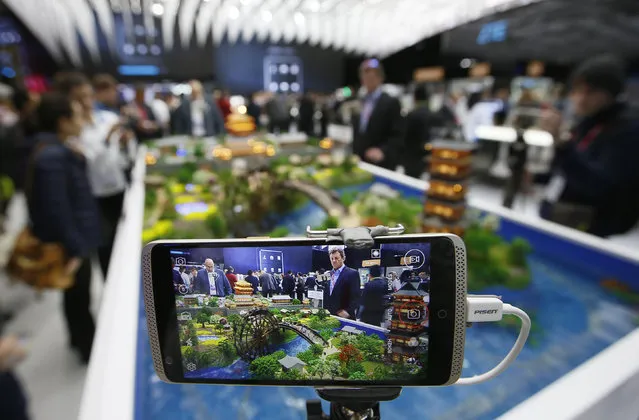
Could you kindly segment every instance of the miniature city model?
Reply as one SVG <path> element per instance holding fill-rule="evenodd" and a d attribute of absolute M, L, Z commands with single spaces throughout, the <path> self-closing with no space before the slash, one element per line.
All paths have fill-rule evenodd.
<path fill-rule="evenodd" d="M 428 315 L 425 298 L 427 299 L 428 293 L 421 289 L 418 282 L 407 282 L 399 291 L 393 294 L 393 315 L 391 321 L 390 331 L 388 337 L 392 344 L 392 350 L 386 355 L 392 362 L 408 361 L 409 359 L 420 360 L 421 356 L 426 352 L 428 341 L 426 328 L 428 324 Z"/>
<path fill-rule="evenodd" d="M 453 233 L 461 236 L 465 233 L 466 227 L 464 219 L 466 208 L 467 180 L 471 172 L 471 157 L 473 146 L 465 143 L 444 142 L 431 144 L 430 173 L 430 184 L 424 209 L 423 233 Z"/>

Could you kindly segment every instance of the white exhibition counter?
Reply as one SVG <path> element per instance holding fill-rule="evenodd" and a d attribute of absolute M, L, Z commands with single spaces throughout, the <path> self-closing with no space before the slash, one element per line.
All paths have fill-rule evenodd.
<path fill-rule="evenodd" d="M 132 185 L 126 197 L 124 218 L 119 226 L 108 279 L 104 291 L 92 358 L 88 370 L 79 416 L 80 420 L 132 420 L 134 415 L 136 342 L 139 315 L 141 235 L 143 223 L 145 160 L 146 149 L 141 148 L 134 171 Z M 636 419 L 639 408 L 639 400 L 636 396 L 639 384 L 639 329 L 610 347 L 501 417 L 502 420 L 542 419 L 602 419 L 614 412 L 621 418 Z M 471 206 L 534 228 L 548 234 L 562 237 L 605 254 L 614 254 L 620 258 L 639 264 L 639 253 L 618 246 L 610 242 L 543 221 L 534 221 L 516 212 L 476 200 L 471 200 Z M 390 177 L 397 183 L 426 190 L 428 183 L 362 163 L 363 168 L 376 175 Z"/>

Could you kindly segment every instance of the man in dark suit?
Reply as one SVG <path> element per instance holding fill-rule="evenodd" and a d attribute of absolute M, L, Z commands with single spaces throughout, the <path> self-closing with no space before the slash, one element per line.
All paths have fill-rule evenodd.
<path fill-rule="evenodd" d="M 276 289 L 275 281 L 272 275 L 264 270 L 259 270 L 259 281 L 263 290 L 261 292 L 264 297 L 272 297 Z"/>
<path fill-rule="evenodd" d="M 401 107 L 399 101 L 381 90 L 384 77 L 384 70 L 378 59 L 370 59 L 363 62 L 360 68 L 360 79 L 362 86 L 366 89 L 366 94 L 362 101 L 362 108 L 360 114 L 353 115 L 353 152 L 366 162 L 380 166 L 384 168 L 394 170 L 398 163 L 403 145 L 403 123 L 401 113 Z"/>
<path fill-rule="evenodd" d="M 257 294 L 258 293 L 259 279 L 254 275 L 252 270 L 248 270 L 247 275 L 248 276 L 244 279 L 249 283 L 250 283 L 253 288 L 253 294 Z"/>
<path fill-rule="evenodd" d="M 198 272 L 195 282 L 195 293 L 223 297 L 232 294 L 232 290 L 229 282 L 223 271 L 215 266 L 213 259 L 206 259 L 204 264 L 205 268 L 198 271 Z"/>
<path fill-rule="evenodd" d="M 411 177 L 420 178 L 425 171 L 427 165 L 425 160 L 427 153 L 425 149 L 425 145 L 430 142 L 432 129 L 443 125 L 442 119 L 430 111 L 429 104 L 429 95 L 425 85 L 417 85 L 414 94 L 415 108 L 406 116 L 402 162 L 406 174 Z"/>
<path fill-rule="evenodd" d="M 305 294 L 308 298 L 308 292 L 309 290 L 313 290 L 317 284 L 316 281 L 315 273 L 309 273 L 308 276 L 305 281 L 305 290 L 306 292 Z"/>
<path fill-rule="evenodd" d="M 362 293 L 361 305 L 359 313 L 359 317 L 362 322 L 373 325 L 378 326 L 383 322 L 386 309 L 384 305 L 384 297 L 388 292 L 388 283 L 387 279 L 381 277 L 381 268 L 377 266 L 370 267 L 369 277 L 369 281 L 365 286 Z"/>
<path fill-rule="evenodd" d="M 172 257 L 171 259 L 172 271 L 172 276 L 174 287 L 174 289 L 177 293 L 179 286 L 184 284 L 183 280 L 179 271 L 175 269 L 175 261 Z"/>
<path fill-rule="evenodd" d="M 284 294 L 291 296 L 291 298 L 295 298 L 295 279 L 291 270 L 290 270 L 283 276 L 282 281 L 282 289 Z"/>
<path fill-rule="evenodd" d="M 345 266 L 345 254 L 343 249 L 339 248 L 332 248 L 329 252 L 330 261 L 333 268 L 330 273 L 328 284 L 324 287 L 324 292 L 323 307 L 329 311 L 332 315 L 336 315 L 343 318 L 355 319 L 355 312 L 358 307 L 360 298 L 360 279 L 358 271 Z"/>
<path fill-rule="evenodd" d="M 214 136 L 225 133 L 224 121 L 220 110 L 217 104 L 207 100 L 204 97 L 202 84 L 198 81 L 191 81 L 190 84 L 192 90 L 190 100 L 184 99 L 179 106 L 174 112 L 171 118 L 171 128 L 173 134 L 200 137 L 205 137 Z"/>

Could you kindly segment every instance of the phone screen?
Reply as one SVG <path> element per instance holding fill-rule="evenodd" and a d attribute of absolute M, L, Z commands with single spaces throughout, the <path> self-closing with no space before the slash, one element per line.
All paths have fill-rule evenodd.
<path fill-rule="evenodd" d="M 175 318 L 184 378 L 218 382 L 227 380 L 304 381 L 397 381 L 410 382 L 426 375 L 429 353 L 431 243 L 384 243 L 365 250 L 332 245 L 213 247 L 170 247 L 171 275 L 175 297 Z"/>

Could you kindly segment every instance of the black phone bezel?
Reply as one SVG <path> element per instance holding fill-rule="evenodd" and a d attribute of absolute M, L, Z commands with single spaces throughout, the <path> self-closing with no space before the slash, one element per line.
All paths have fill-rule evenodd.
<path fill-rule="evenodd" d="M 427 372 L 426 377 L 416 376 L 409 380 L 367 381 L 335 380 L 316 380 L 294 381 L 249 379 L 225 380 L 214 380 L 203 378 L 185 378 L 182 366 L 178 332 L 177 310 L 175 304 L 175 295 L 171 273 L 170 249 L 216 248 L 225 247 L 257 247 L 259 242 L 239 240 L 223 243 L 165 243 L 155 244 L 151 251 L 151 267 L 156 324 L 162 363 L 165 375 L 169 382 L 184 383 L 203 383 L 227 385 L 319 386 L 433 386 L 442 385 L 450 382 L 454 347 L 456 310 L 456 279 L 455 246 L 450 238 L 443 236 L 435 237 L 387 237 L 376 240 L 376 244 L 383 243 L 422 243 L 427 242 L 431 244 L 430 263 L 431 280 L 430 284 L 429 321 L 429 348 Z M 301 246 L 326 245 L 327 241 L 319 239 L 297 243 L 290 240 L 286 241 L 268 240 L 268 246 Z"/>

